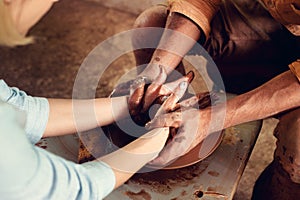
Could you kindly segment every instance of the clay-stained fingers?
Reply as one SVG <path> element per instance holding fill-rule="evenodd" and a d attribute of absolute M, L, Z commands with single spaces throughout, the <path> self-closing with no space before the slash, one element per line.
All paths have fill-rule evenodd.
<path fill-rule="evenodd" d="M 158 157 L 149 164 L 156 165 L 165 165 L 183 155 L 189 151 L 205 138 L 207 136 L 205 132 L 201 131 L 202 129 L 202 125 L 200 125 L 200 115 L 198 109 L 191 108 L 185 110 L 182 112 L 174 112 L 167 114 L 158 116 L 157 119 L 152 120 L 147 126 L 151 128 L 162 125 L 172 127 L 180 127 L 176 131 L 172 137 L 168 142 L 165 147 L 160 153 L 159 157 Z M 179 115 L 174 115 L 173 113 L 177 113 Z"/>
<path fill-rule="evenodd" d="M 166 113 L 173 110 L 177 105 L 177 103 L 184 95 L 188 87 L 188 83 L 185 81 L 184 81 L 180 83 L 174 91 L 163 103 L 157 112 L 155 116 L 162 115 L 160 114 Z"/>
<path fill-rule="evenodd" d="M 209 106 L 212 105 L 212 99 L 213 97 L 209 94 L 211 93 L 207 92 L 205 93 L 200 93 L 196 95 L 198 99 L 198 100 L 197 104 L 198 103 L 197 107 L 200 109 L 204 109 L 204 108 Z"/>
<path fill-rule="evenodd" d="M 171 127 L 178 128 L 181 126 L 182 122 L 182 113 L 180 112 L 174 112 L 170 113 L 164 114 L 157 116 L 145 125 L 145 128 L 149 130 L 154 128 L 165 127 Z"/>
<path fill-rule="evenodd" d="M 186 75 L 180 78 L 175 81 L 168 83 L 164 84 L 160 89 L 159 94 L 159 96 L 164 96 L 168 95 L 174 91 L 181 82 L 185 81 L 189 83 L 191 83 L 194 78 L 194 76 L 195 76 L 193 71 L 189 71 Z"/>
<path fill-rule="evenodd" d="M 205 92 L 203 93 L 199 93 L 196 95 L 198 99 L 198 103 L 197 107 L 200 109 L 202 109 L 215 104 L 219 99 L 218 95 L 216 93 L 212 92 Z"/>
<path fill-rule="evenodd" d="M 175 110 L 177 110 L 179 108 L 188 108 L 195 107 L 193 108 L 203 109 L 214 104 L 218 99 L 218 96 L 214 93 L 206 92 L 202 92 L 188 98 L 178 103 L 174 109 Z"/>
<path fill-rule="evenodd" d="M 167 78 L 167 74 L 164 68 L 165 67 L 159 66 L 160 68 L 160 73 L 158 77 L 150 84 L 146 91 L 144 98 L 144 102 L 142 108 L 142 112 L 146 112 L 151 105 L 158 96 L 160 96 L 159 93 L 161 87 L 166 80 Z"/>
<path fill-rule="evenodd" d="M 135 80 L 129 80 L 131 81 L 124 82 L 117 85 L 110 94 L 109 96 L 110 98 L 112 97 L 116 97 L 120 96 L 129 95 L 130 91 L 130 87 L 134 81 Z"/>
<path fill-rule="evenodd" d="M 198 98 L 196 95 L 194 96 L 193 96 L 178 103 L 176 108 L 174 109 L 183 108 L 187 108 L 192 107 L 197 104 L 199 99 Z"/>
<path fill-rule="evenodd" d="M 158 111 L 157 110 L 156 116 L 157 116 L 165 112 L 173 111 L 176 107 L 178 107 L 177 103 L 185 94 L 187 90 L 189 83 L 193 80 L 194 76 L 194 74 L 191 70 L 188 74 L 177 80 L 170 83 L 165 84 L 161 87 L 160 94 L 161 95 L 156 102 L 160 102 L 162 105 Z"/>
<path fill-rule="evenodd" d="M 204 93 L 199 93 L 189 98 L 184 100 L 179 103 L 179 106 L 182 107 L 186 108 L 193 107 L 203 108 L 209 106 L 211 103 L 210 93 L 208 92 L 202 92 Z"/>
<path fill-rule="evenodd" d="M 141 106 L 141 104 L 144 94 L 144 88 L 146 83 L 146 79 L 144 77 L 140 77 L 133 81 L 133 82 L 130 86 L 130 95 L 128 101 L 128 108 L 131 115 L 137 115 L 139 110 Z"/>
<path fill-rule="evenodd" d="M 161 166 L 161 167 L 169 164 L 176 159 L 188 152 L 190 143 L 191 143 L 191 141 L 187 141 L 188 139 L 183 132 L 181 133 L 176 133 L 176 134 L 171 140 L 167 141 L 167 143 L 164 148 L 160 153 L 158 157 L 148 163 L 151 165 L 157 166 Z"/>

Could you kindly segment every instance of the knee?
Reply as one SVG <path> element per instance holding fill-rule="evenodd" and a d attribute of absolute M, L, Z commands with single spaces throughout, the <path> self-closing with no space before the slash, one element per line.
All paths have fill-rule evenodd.
<path fill-rule="evenodd" d="M 137 17 L 133 26 L 135 28 L 154 27 L 164 27 L 165 23 L 166 23 L 167 13 L 167 8 L 166 6 L 158 5 L 156 6 L 154 6 L 148 9 L 143 12 Z"/>
<path fill-rule="evenodd" d="M 279 118 L 279 123 L 277 127 L 277 132 L 279 133 L 275 133 L 275 135 L 277 138 L 281 136 L 285 138 L 287 138 L 294 139 L 298 137 L 300 138 L 300 108 L 295 109 L 283 115 Z M 280 135 L 277 134 L 281 133 L 280 134 Z"/>
<path fill-rule="evenodd" d="M 300 109 L 296 109 L 280 117 L 279 123 L 275 130 L 275 135 L 277 138 L 277 149 L 276 147 L 275 155 L 279 160 L 283 167 L 288 173 L 293 181 L 300 184 Z"/>
<path fill-rule="evenodd" d="M 138 16 L 133 26 L 135 29 L 132 34 L 132 43 L 134 48 L 155 48 L 158 43 L 163 32 L 163 28 L 165 25 L 167 17 L 167 8 L 164 6 L 155 6 L 146 10 Z M 156 28 L 162 28 L 160 29 L 154 29 Z"/>

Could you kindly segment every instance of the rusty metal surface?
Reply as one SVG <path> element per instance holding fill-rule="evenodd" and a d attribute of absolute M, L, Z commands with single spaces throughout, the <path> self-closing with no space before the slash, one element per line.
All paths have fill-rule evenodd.
<path fill-rule="evenodd" d="M 202 199 L 200 200 L 222 199 L 227 200 L 232 199 L 247 162 L 256 140 L 262 124 L 262 121 L 255 121 L 226 129 L 224 137 L 222 142 L 215 152 L 207 158 L 200 162 L 191 166 L 185 168 L 172 170 L 162 170 L 145 173 L 139 173 L 134 176 L 122 186 L 110 194 L 105 200 L 148 200 L 152 199 L 157 200 L 163 200 L 167 199 L 176 200 Z"/>

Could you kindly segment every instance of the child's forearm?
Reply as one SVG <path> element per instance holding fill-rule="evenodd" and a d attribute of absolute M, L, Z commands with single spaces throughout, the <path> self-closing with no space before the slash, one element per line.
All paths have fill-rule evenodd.
<path fill-rule="evenodd" d="M 165 128 L 158 128 L 151 131 L 122 148 L 104 157 L 100 158 L 100 160 L 108 164 L 113 170 L 115 174 L 116 179 L 116 183 L 115 188 L 121 185 L 131 177 L 135 173 L 139 170 L 146 164 L 158 156 L 159 152 L 163 149 L 169 134 L 169 127 Z"/>
<path fill-rule="evenodd" d="M 87 100 L 56 99 L 48 99 L 50 107 L 49 116 L 47 126 L 45 131 L 42 137 L 56 136 L 75 133 L 75 132 L 88 130 L 101 126 L 107 125 L 128 115 L 127 97 L 117 97 L 115 98 L 102 98 Z"/>

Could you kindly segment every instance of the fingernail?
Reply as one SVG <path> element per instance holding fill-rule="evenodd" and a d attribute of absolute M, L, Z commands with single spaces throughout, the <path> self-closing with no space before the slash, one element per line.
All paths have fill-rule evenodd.
<path fill-rule="evenodd" d="M 145 127 L 148 131 L 151 127 L 151 122 L 149 122 L 145 124 Z"/>
<path fill-rule="evenodd" d="M 145 82 L 146 78 L 144 77 L 138 77 L 134 82 L 134 84 L 140 85 L 141 84 Z"/>
<path fill-rule="evenodd" d="M 134 91 L 139 88 L 142 87 L 145 82 L 146 81 L 142 78 L 144 77 L 140 77 L 138 78 L 134 81 L 132 85 L 130 85 L 130 89 Z"/>
<path fill-rule="evenodd" d="M 161 98 L 161 102 L 162 100 L 164 102 L 167 98 L 168 100 L 168 96 L 164 96 Z"/>
<path fill-rule="evenodd" d="M 185 81 L 183 82 L 181 82 L 179 86 L 181 90 L 182 89 L 183 90 L 184 88 L 185 90 L 187 86 L 187 82 Z"/>

